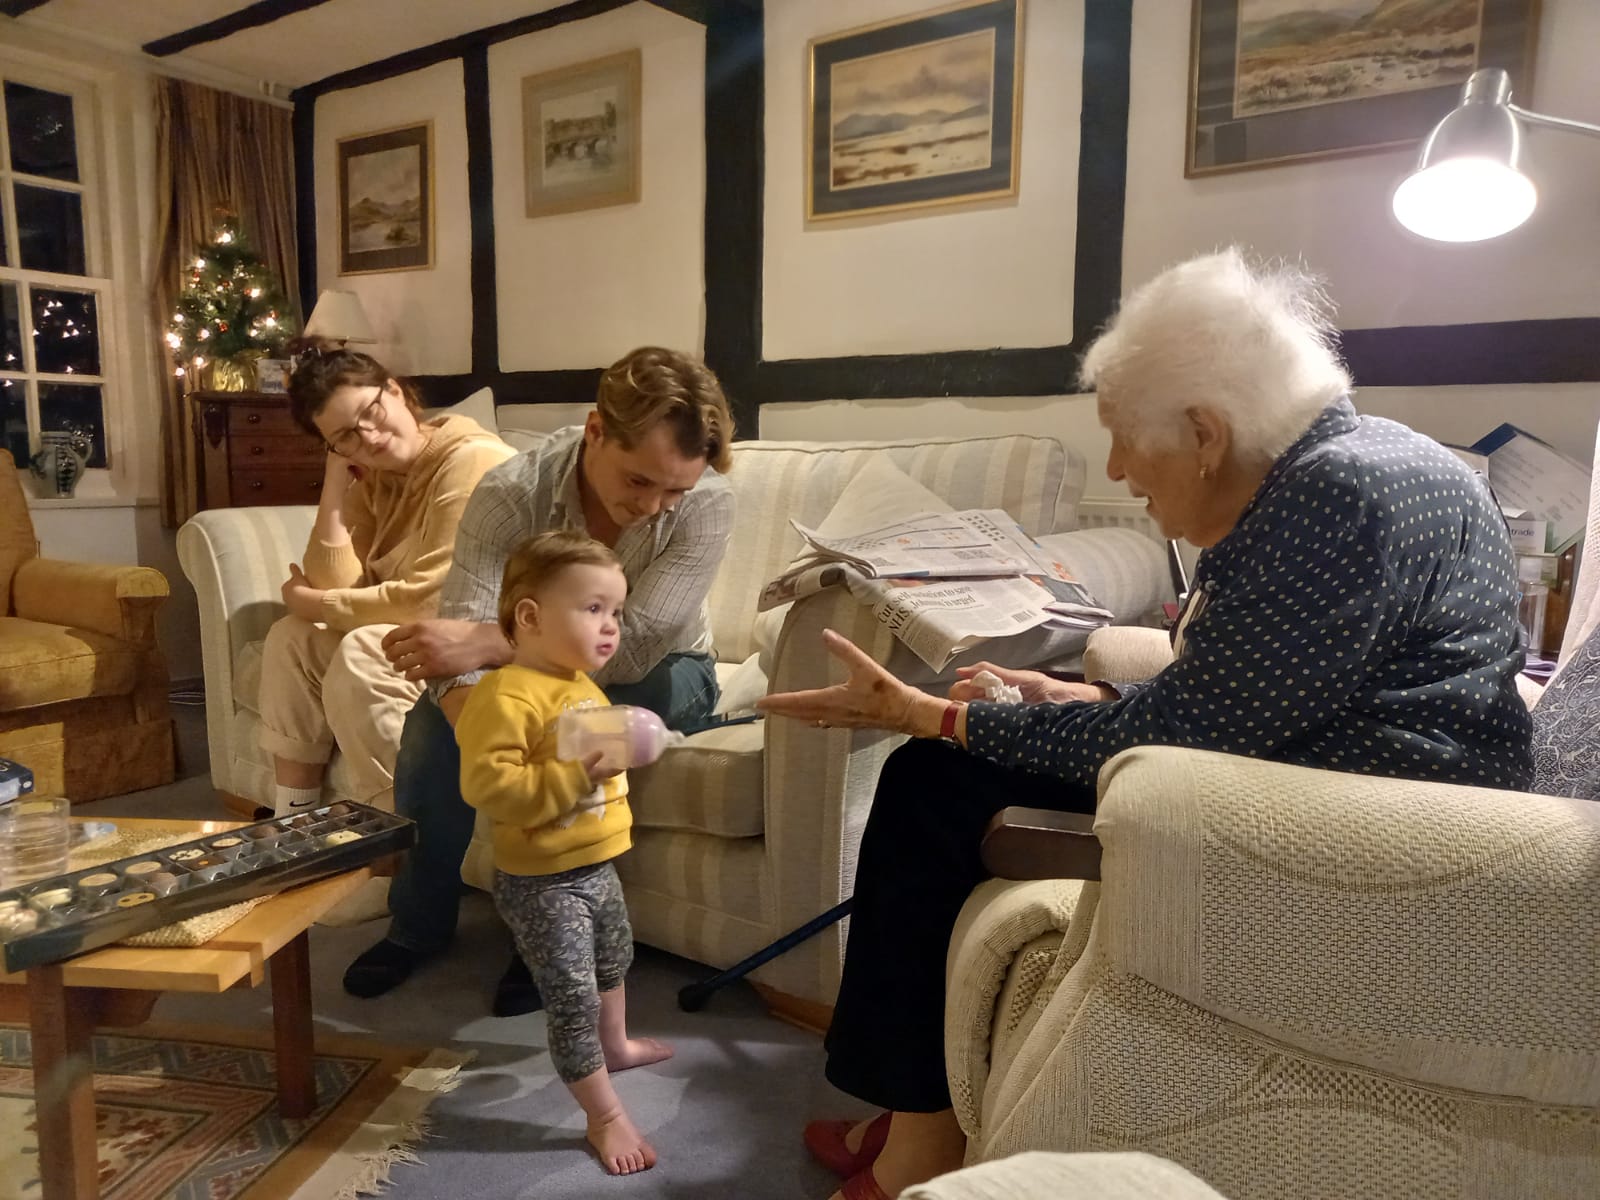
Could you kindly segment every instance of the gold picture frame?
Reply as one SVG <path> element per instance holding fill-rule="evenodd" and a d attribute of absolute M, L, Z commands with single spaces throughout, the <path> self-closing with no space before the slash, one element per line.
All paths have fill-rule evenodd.
<path fill-rule="evenodd" d="M 1015 196 L 1019 185 L 1022 85 L 1023 0 L 964 0 L 946 7 L 815 38 L 809 42 L 806 147 L 806 221 L 892 213 Z"/>
<path fill-rule="evenodd" d="M 641 107 L 642 54 L 635 49 L 523 78 L 522 87 L 526 215 L 532 218 L 638 202 L 641 197 Z"/>
<path fill-rule="evenodd" d="M 431 120 L 339 139 L 337 143 L 339 274 L 346 275 L 432 268 L 435 236 L 433 125 Z"/>
<path fill-rule="evenodd" d="M 1539 11 L 1539 0 L 1445 0 L 1431 7 L 1391 8 L 1388 25 L 1373 26 L 1350 0 L 1305 0 L 1288 13 L 1273 0 L 1193 0 L 1185 175 L 1189 178 L 1303 160 L 1352 155 L 1415 144 L 1458 103 L 1461 87 L 1474 69 L 1497 66 L 1508 71 L 1518 102 L 1529 103 Z M 1419 23 L 1415 30 L 1403 25 L 1407 18 Z M 1380 0 L 1365 0 L 1376 11 Z"/>

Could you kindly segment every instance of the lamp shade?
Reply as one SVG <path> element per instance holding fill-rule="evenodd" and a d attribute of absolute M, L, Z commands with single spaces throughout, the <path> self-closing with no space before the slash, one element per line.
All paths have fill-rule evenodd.
<path fill-rule="evenodd" d="M 1452 242 L 1471 242 L 1499 236 L 1525 222 L 1537 204 L 1537 190 L 1520 169 L 1522 134 L 1517 115 L 1511 107 L 1509 78 L 1504 70 L 1485 69 L 1475 72 L 1464 87 L 1460 104 L 1442 119 L 1423 144 L 1415 171 L 1396 188 L 1392 202 L 1396 218 L 1407 228 L 1423 237 Z"/>
<path fill-rule="evenodd" d="M 345 343 L 352 342 L 370 343 L 376 340 L 358 295 L 352 291 L 327 289 L 321 292 L 304 330 L 306 336 Z"/>

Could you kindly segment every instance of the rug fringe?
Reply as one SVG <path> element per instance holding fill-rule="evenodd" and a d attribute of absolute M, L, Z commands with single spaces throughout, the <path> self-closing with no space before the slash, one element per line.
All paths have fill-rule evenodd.
<path fill-rule="evenodd" d="M 407 1072 L 394 1090 L 317 1174 L 296 1191 L 294 1200 L 351 1200 L 380 1194 L 389 1183 L 393 1166 L 422 1163 L 415 1146 L 430 1135 L 431 1120 L 423 1110 L 436 1096 L 456 1090 L 460 1086 L 462 1069 L 476 1057 L 475 1052 L 435 1050 L 420 1064 Z M 329 1191 L 327 1174 L 344 1175 L 353 1169 L 355 1174 L 346 1176 L 336 1189 Z"/>

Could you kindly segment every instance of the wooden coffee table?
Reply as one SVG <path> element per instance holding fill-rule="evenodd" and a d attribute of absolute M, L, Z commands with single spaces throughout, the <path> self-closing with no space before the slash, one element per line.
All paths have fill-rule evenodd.
<path fill-rule="evenodd" d="M 204 946 L 187 949 L 147 949 L 115 945 L 16 974 L 0 973 L 0 1020 L 27 1020 L 31 1029 L 41 1181 L 44 1200 L 91 1200 L 98 1195 L 98 1165 L 90 1038 L 95 1027 L 124 1027 L 145 1022 L 162 992 L 220 993 L 239 984 L 254 987 L 270 977 L 280 1113 L 288 1118 L 306 1117 L 315 1107 L 308 927 L 373 875 L 368 867 L 272 896 Z M 196 837 L 238 828 L 240 823 L 118 819 L 119 829 Z"/>

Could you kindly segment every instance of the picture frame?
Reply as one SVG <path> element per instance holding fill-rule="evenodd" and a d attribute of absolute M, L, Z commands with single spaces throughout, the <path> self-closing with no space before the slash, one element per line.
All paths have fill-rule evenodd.
<path fill-rule="evenodd" d="M 1019 185 L 1022 83 L 1023 0 L 966 0 L 946 7 L 815 38 L 808 43 L 805 211 L 807 222 L 894 213 L 1015 196 Z"/>
<path fill-rule="evenodd" d="M 1381 6 L 1377 0 L 1193 0 L 1185 175 L 1189 178 L 1296 161 L 1371 152 L 1419 142 L 1458 102 L 1462 86 L 1475 68 L 1498 67 L 1508 70 L 1518 102 L 1530 103 L 1539 0 L 1449 0 L 1425 10 L 1422 5 L 1390 8 L 1391 22 L 1418 21 L 1414 30 L 1397 23 L 1383 29 L 1357 23 Z"/>
<path fill-rule="evenodd" d="M 337 143 L 339 274 L 344 275 L 431 268 L 434 264 L 434 236 L 435 228 L 433 126 L 432 120 L 339 139 Z"/>
<path fill-rule="evenodd" d="M 526 216 L 533 218 L 638 202 L 641 197 L 641 106 L 642 54 L 636 49 L 525 77 L 522 84 Z"/>
<path fill-rule="evenodd" d="M 292 360 L 285 358 L 262 357 L 255 361 L 255 387 L 258 392 L 272 394 L 282 394 L 288 392 L 288 382 L 292 367 Z"/>

